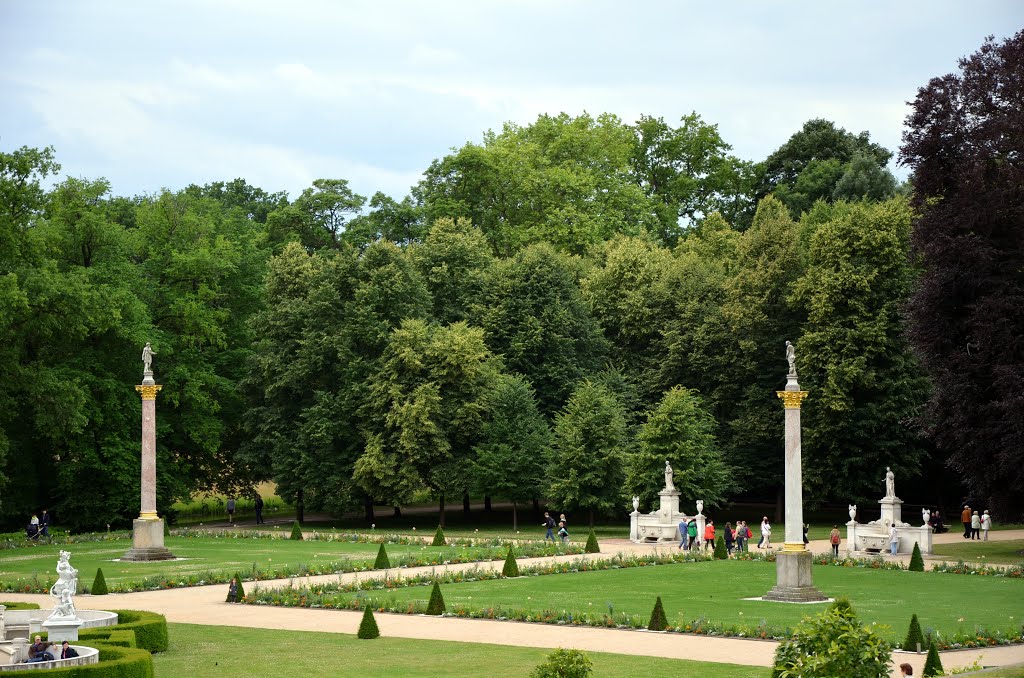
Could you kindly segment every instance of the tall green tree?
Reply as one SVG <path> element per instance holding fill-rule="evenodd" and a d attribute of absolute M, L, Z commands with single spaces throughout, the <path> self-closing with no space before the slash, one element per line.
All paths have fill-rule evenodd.
<path fill-rule="evenodd" d="M 622 465 L 627 437 L 625 418 L 621 406 L 609 390 L 585 380 L 574 391 L 562 412 L 556 417 L 554 429 L 554 447 L 548 466 L 548 500 L 562 510 L 587 510 L 589 525 L 593 527 L 595 513 L 611 512 L 622 498 L 623 469 Z"/>
<path fill-rule="evenodd" d="M 443 217 L 432 225 L 424 243 L 411 248 L 411 255 L 426 285 L 432 300 L 432 318 L 443 325 L 468 320 L 471 316 L 472 308 L 478 301 L 486 282 L 486 273 L 493 261 L 493 257 L 482 233 L 466 219 L 453 220 Z"/>
<path fill-rule="evenodd" d="M 959 61 L 959 72 L 936 78 L 920 89 L 908 117 L 900 159 L 912 168 L 913 203 L 919 215 L 914 224 L 913 247 L 925 270 L 910 305 L 911 339 L 934 385 L 925 422 L 930 435 L 952 469 L 958 473 L 973 501 L 982 501 L 1007 521 L 1024 517 L 1024 434 L 1019 423 L 1024 421 L 1024 309 L 1024 121 L 1019 112 L 1024 109 L 1024 34 L 1022 30 L 999 44 L 990 38 L 977 52 Z"/>
<path fill-rule="evenodd" d="M 513 505 L 513 529 L 518 529 L 517 509 L 519 504 L 542 496 L 546 482 L 545 478 L 551 445 L 551 433 L 546 420 L 539 411 L 532 387 L 520 375 L 501 375 L 486 397 L 487 418 L 481 432 L 480 440 L 475 449 L 472 471 L 474 486 L 479 492 L 509 500 Z"/>
<path fill-rule="evenodd" d="M 666 393 L 656 408 L 650 412 L 640 431 L 638 449 L 629 457 L 626 474 L 626 488 L 629 493 L 640 497 L 642 504 L 649 507 L 654 506 L 659 489 L 664 486 L 665 462 L 670 462 L 674 472 L 674 484 L 685 500 L 701 499 L 709 506 L 721 506 L 735 486 L 731 469 L 724 460 L 715 436 L 716 421 L 704 408 L 700 396 L 694 391 L 681 387 L 676 387 Z"/>
<path fill-rule="evenodd" d="M 901 310 L 910 293 L 915 276 L 908 257 L 911 213 L 904 199 L 894 199 L 885 203 L 838 203 L 832 206 L 819 205 L 804 219 L 814 224 L 808 267 L 795 286 L 795 296 L 809 313 L 797 346 L 801 384 L 811 393 L 804 404 L 804 485 L 815 500 L 865 500 L 877 494 L 881 470 L 890 465 L 901 478 L 917 477 L 925 457 L 924 442 L 915 421 L 928 395 L 927 381 L 910 351 Z"/>

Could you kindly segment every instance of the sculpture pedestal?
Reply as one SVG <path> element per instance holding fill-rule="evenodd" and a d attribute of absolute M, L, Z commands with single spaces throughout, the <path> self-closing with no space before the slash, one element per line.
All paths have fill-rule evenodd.
<path fill-rule="evenodd" d="M 679 502 L 680 492 L 677 490 L 671 490 L 663 489 L 659 494 L 659 508 L 658 512 L 662 517 L 664 522 L 670 523 L 675 515 L 679 513 Z"/>
<path fill-rule="evenodd" d="M 133 521 L 133 548 L 121 557 L 121 561 L 159 561 L 176 559 L 175 555 L 164 546 L 164 523 L 162 519 L 153 520 L 140 518 Z"/>
<path fill-rule="evenodd" d="M 902 526 L 904 524 L 901 518 L 902 506 L 903 501 L 896 497 L 885 497 L 879 501 L 881 509 L 881 514 L 878 522 L 887 529 L 892 525 Z"/>
<path fill-rule="evenodd" d="M 813 586 L 812 577 L 812 555 L 810 551 L 782 551 L 777 554 L 777 584 L 762 599 L 768 601 L 796 603 L 823 602 L 827 600 L 826 596 Z"/>
<path fill-rule="evenodd" d="M 42 623 L 42 627 L 47 633 L 47 640 L 59 646 L 65 640 L 70 641 L 78 641 L 78 631 L 84 622 L 84 620 L 76 618 L 70 619 L 48 619 Z"/>

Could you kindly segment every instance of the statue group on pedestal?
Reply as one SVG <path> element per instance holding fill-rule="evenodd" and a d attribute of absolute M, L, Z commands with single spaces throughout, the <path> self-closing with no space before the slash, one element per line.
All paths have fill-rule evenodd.
<path fill-rule="evenodd" d="M 54 610 L 48 619 L 74 619 L 77 615 L 72 598 L 77 590 L 77 569 L 70 565 L 69 559 L 71 554 L 61 549 L 57 569 L 58 579 L 50 589 L 50 595 L 56 598 Z"/>

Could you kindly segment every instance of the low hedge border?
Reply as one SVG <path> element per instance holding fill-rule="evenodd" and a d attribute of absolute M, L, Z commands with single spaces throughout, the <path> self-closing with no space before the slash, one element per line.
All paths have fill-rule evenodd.
<path fill-rule="evenodd" d="M 33 669 L 29 675 L 34 676 L 47 676 L 54 675 L 63 678 L 154 678 L 154 672 L 151 653 L 142 649 L 123 647 L 96 641 L 75 641 L 75 645 L 97 648 L 99 652 L 99 664 L 65 667 L 50 669 Z"/>
<path fill-rule="evenodd" d="M 37 603 L 23 602 L 12 602 L 0 601 L 0 605 L 2 605 L 8 610 L 16 610 L 39 609 L 41 608 Z"/>
<path fill-rule="evenodd" d="M 111 631 L 129 630 L 134 631 L 136 646 L 140 649 L 146 650 L 152 653 L 166 651 L 168 647 L 168 635 L 166 619 L 163 615 L 148 611 L 130 610 L 111 610 L 118 614 L 119 623 L 112 627 L 106 627 Z"/>
<path fill-rule="evenodd" d="M 117 629 L 113 627 L 86 629 L 79 632 L 79 639 L 88 642 L 101 643 L 120 647 L 133 648 L 138 648 L 135 631 L 130 629 Z"/>

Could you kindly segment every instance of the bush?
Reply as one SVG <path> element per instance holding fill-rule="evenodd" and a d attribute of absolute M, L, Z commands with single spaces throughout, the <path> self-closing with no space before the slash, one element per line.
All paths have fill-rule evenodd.
<path fill-rule="evenodd" d="M 98 568 L 92 585 L 89 592 L 93 595 L 108 595 L 108 590 L 102 570 L 102 568 Z"/>
<path fill-rule="evenodd" d="M 294 520 L 292 528 L 290 538 L 292 540 L 303 540 L 302 530 L 298 520 Z"/>
<path fill-rule="evenodd" d="M 380 633 L 371 608 L 368 604 L 364 609 L 364 613 L 357 634 L 358 639 L 375 639 L 379 637 Z"/>
<path fill-rule="evenodd" d="M 226 602 L 231 603 L 244 602 L 245 594 L 242 579 L 239 573 L 236 573 L 234 577 L 236 584 L 236 588 L 233 600 L 230 588 L 230 584 L 226 600 Z"/>
<path fill-rule="evenodd" d="M 920 626 L 917 615 L 913 613 L 906 638 L 903 644 L 903 649 L 912 652 L 918 652 L 927 647 Z"/>
<path fill-rule="evenodd" d="M 840 597 L 834 601 L 830 609 L 838 611 L 842 614 L 851 617 L 855 617 L 855 613 L 848 598 L 844 597 Z"/>
<path fill-rule="evenodd" d="M 585 678 L 592 674 L 592 664 L 588 657 L 581 651 L 573 649 L 565 649 L 559 648 L 549 654 L 545 661 L 536 667 L 529 678 Z"/>
<path fill-rule="evenodd" d="M 120 647 L 137 648 L 137 641 L 134 631 L 128 629 L 118 630 L 110 630 L 114 627 L 100 627 L 96 628 L 84 629 L 79 632 L 79 640 L 117 646 Z"/>
<path fill-rule="evenodd" d="M 503 577 L 518 577 L 520 574 L 517 562 L 514 556 L 511 544 L 509 547 L 507 556 L 503 567 L 502 574 Z"/>
<path fill-rule="evenodd" d="M 647 627 L 651 631 L 663 631 L 668 625 L 661 598 L 658 596 Z"/>
<path fill-rule="evenodd" d="M 918 543 L 915 542 L 910 562 L 908 568 L 909 571 L 922 572 L 924 571 L 924 564 L 921 552 Z"/>
<path fill-rule="evenodd" d="M 446 610 L 445 603 L 438 583 L 435 581 L 425 614 L 430 615 L 442 615 Z"/>
<path fill-rule="evenodd" d="M 96 664 L 38 671 L 34 671 L 33 674 L 46 675 L 59 675 L 63 678 L 154 678 L 151 653 L 145 650 L 109 644 L 104 641 L 92 641 L 84 642 L 80 640 L 77 644 L 98 648 L 100 663 Z"/>
<path fill-rule="evenodd" d="M 391 567 L 390 561 L 387 554 L 384 543 L 382 542 L 378 551 L 374 565 L 374 569 L 390 569 Z"/>
<path fill-rule="evenodd" d="M 442 527 L 439 525 L 438 527 L 431 545 L 434 546 L 443 546 L 447 545 L 445 535 Z"/>
<path fill-rule="evenodd" d="M 713 558 L 721 560 L 728 559 L 728 553 L 723 536 L 718 536 L 715 542 Z"/>
<path fill-rule="evenodd" d="M 780 643 L 777 649 L 772 674 L 772 678 L 833 678 L 838 675 L 847 678 L 888 678 L 891 649 L 888 643 L 868 627 L 862 625 L 847 607 L 834 606 L 814 617 L 806 618 L 798 625 L 790 638 Z"/>
<path fill-rule="evenodd" d="M 111 610 L 118 614 L 119 623 L 112 627 L 107 627 L 103 630 L 132 630 L 135 634 L 137 646 L 150 652 L 162 652 L 167 650 L 168 644 L 167 624 L 164 616 L 153 612 L 132 610 Z"/>
<path fill-rule="evenodd" d="M 595 533 L 593 529 L 591 529 L 586 542 L 585 549 L 585 553 L 600 553 L 600 549 L 598 541 Z"/>
<path fill-rule="evenodd" d="M 941 676 L 945 674 L 941 662 L 935 642 L 929 642 L 928 654 L 923 668 L 922 675 L 924 678 L 928 678 L 932 676 Z"/>

